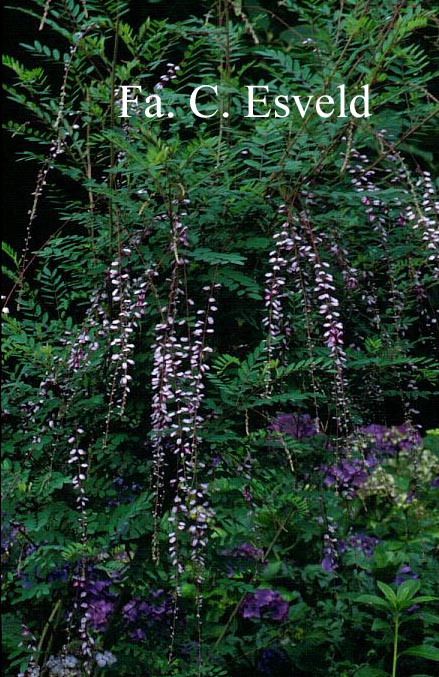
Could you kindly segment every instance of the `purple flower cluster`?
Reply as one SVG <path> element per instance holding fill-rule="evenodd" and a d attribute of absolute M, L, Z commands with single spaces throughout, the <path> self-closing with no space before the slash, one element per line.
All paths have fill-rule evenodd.
<path fill-rule="evenodd" d="M 73 371 L 77 371 L 89 362 L 89 351 L 96 352 L 99 347 L 99 343 L 94 338 L 91 332 L 84 330 L 79 334 L 71 348 L 70 355 L 68 359 L 68 365 Z"/>
<path fill-rule="evenodd" d="M 127 623 L 131 638 L 142 642 L 146 637 L 145 630 L 153 624 L 158 623 L 162 624 L 171 618 L 173 607 L 170 599 L 161 588 L 150 591 L 147 599 L 136 597 L 129 600 L 122 608 L 122 619 Z M 105 632 L 116 607 L 118 596 L 111 588 L 113 581 L 97 579 L 92 579 L 92 574 L 90 573 L 87 580 L 76 578 L 73 584 L 79 590 L 85 618 L 88 626 L 100 633 Z"/>
<path fill-rule="evenodd" d="M 84 581 L 81 587 L 86 594 L 87 606 L 85 616 L 91 627 L 98 632 L 102 632 L 106 630 L 109 621 L 115 607 L 116 595 L 110 591 L 110 581 L 100 580 Z"/>
<path fill-rule="evenodd" d="M 419 431 L 414 428 L 408 423 L 397 426 L 387 427 L 383 425 L 375 424 L 359 427 L 358 431 L 362 439 L 365 440 L 372 453 L 378 453 L 378 455 L 394 455 L 399 451 L 409 451 L 421 445 L 422 441 Z"/>
<path fill-rule="evenodd" d="M 67 330 L 65 333 L 66 338 L 65 341 L 66 345 L 70 346 L 70 354 L 67 361 L 67 366 L 75 372 L 86 367 L 90 364 L 91 358 L 91 353 L 98 350 L 100 342 L 108 336 L 110 322 L 107 316 L 106 304 L 108 300 L 106 292 L 101 289 L 93 293 L 82 330 L 75 338 L 71 338 L 71 332 Z"/>
<path fill-rule="evenodd" d="M 338 551 L 340 555 L 344 554 L 349 549 L 361 551 L 365 556 L 370 557 L 373 555 L 375 547 L 379 544 L 379 539 L 365 534 L 353 534 L 346 540 L 340 540 L 338 544 Z"/>
<path fill-rule="evenodd" d="M 364 485 L 369 476 L 369 469 L 374 467 L 375 463 L 374 459 L 368 460 L 353 458 L 344 460 L 339 464 L 335 464 L 331 466 L 324 466 L 320 469 L 324 472 L 324 484 L 329 487 L 335 485 L 345 498 L 352 499 L 355 497 L 356 491 Z"/>
<path fill-rule="evenodd" d="M 282 598 L 281 594 L 276 591 L 268 589 L 258 589 L 253 593 L 249 593 L 244 600 L 241 606 L 241 613 L 242 617 L 248 619 L 255 618 L 260 619 L 261 615 L 274 621 L 282 621 L 286 619 L 289 609 L 289 605 L 287 601 Z"/>
<path fill-rule="evenodd" d="M 145 631 L 153 624 L 157 623 L 162 625 L 171 619 L 173 611 L 171 600 L 167 597 L 162 589 L 158 589 L 150 592 L 149 599 L 134 598 L 128 601 L 122 608 L 122 614 L 125 621 L 128 622 L 131 628 L 130 633 L 130 638 L 140 642 L 145 640 L 147 635 Z"/>
<path fill-rule="evenodd" d="M 158 589 L 150 592 L 149 601 L 139 598 L 134 598 L 127 602 L 122 609 L 123 617 L 130 622 L 134 623 L 140 619 L 150 622 L 161 622 L 171 613 L 172 609 L 171 601 L 167 597 L 162 589 Z"/>
<path fill-rule="evenodd" d="M 281 413 L 271 422 L 270 429 L 276 432 L 289 435 L 297 439 L 309 438 L 318 434 L 317 428 L 315 422 L 309 414 L 290 413 Z"/>
<path fill-rule="evenodd" d="M 138 278 L 133 279 L 129 266 L 125 264 L 125 259 L 131 255 L 131 248 L 123 247 L 119 257 L 112 262 L 108 271 L 106 290 L 97 291 L 92 297 L 83 328 L 80 333 L 74 340 L 68 338 L 66 342 L 70 344 L 70 354 L 67 364 L 75 372 L 90 364 L 92 352 L 96 352 L 105 339 L 112 349 L 113 382 L 110 395 L 112 399 L 117 385 L 121 389 L 117 396 L 117 406 L 121 415 L 124 410 L 132 378 L 129 370 L 134 364 L 131 354 L 134 348 L 133 335 L 140 319 L 146 312 L 148 290 L 152 279 L 158 274 L 154 269 L 148 269 Z M 119 312 L 113 319 L 108 317 L 108 305 Z M 66 331 L 67 336 L 71 333 Z"/>
<path fill-rule="evenodd" d="M 362 487 L 370 477 L 370 472 L 377 464 L 381 457 L 393 456 L 399 451 L 406 451 L 420 446 L 421 442 L 420 433 L 409 424 L 405 424 L 389 428 L 383 425 L 373 424 L 358 428 L 358 436 L 360 441 L 366 445 L 363 458 L 357 458 L 345 459 L 338 464 L 320 468 L 324 474 L 324 484 L 329 487 L 335 485 L 345 498 L 353 499 L 358 489 Z"/>
<path fill-rule="evenodd" d="M 230 550 L 226 550 L 221 553 L 225 556 L 228 556 L 234 558 L 251 559 L 256 560 L 263 561 L 264 557 L 264 552 L 262 548 L 258 548 L 248 543 L 243 543 L 238 546 L 236 546 Z"/>

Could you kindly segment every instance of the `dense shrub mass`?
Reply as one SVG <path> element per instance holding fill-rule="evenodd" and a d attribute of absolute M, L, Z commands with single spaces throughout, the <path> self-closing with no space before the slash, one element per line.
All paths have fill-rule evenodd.
<path fill-rule="evenodd" d="M 424 677 L 437 669 L 439 443 L 437 410 L 439 261 L 438 187 L 433 150 L 438 137 L 437 32 L 439 17 L 433 3 L 319 0 L 315 2 L 210 2 L 173 21 L 161 2 L 142 23 L 145 11 L 121 0 L 40 0 L 16 8 L 34 17 L 37 40 L 23 46 L 23 63 L 6 56 L 8 96 L 19 112 L 6 128 L 26 145 L 22 159 L 38 164 L 36 187 L 29 204 L 29 228 L 21 254 L 5 243 L 5 267 L 3 427 L 4 431 L 2 534 L 5 675 L 271 676 Z M 350 98 L 370 86 L 371 117 L 302 116 L 296 106 L 288 117 L 245 117 L 246 86 L 266 85 L 271 93 L 305 97 L 335 93 L 343 84 Z M 128 103 L 129 117 L 123 117 L 123 85 L 140 84 L 145 95 L 159 94 L 174 117 L 146 118 L 141 103 Z M 188 105 L 190 93 L 202 84 L 218 85 L 218 97 L 200 96 L 198 109 L 208 115 L 217 106 L 220 115 L 198 119 Z M 46 244 L 34 252 L 35 230 L 48 231 Z M 57 223 L 42 224 L 43 205 L 50 204 Z"/>

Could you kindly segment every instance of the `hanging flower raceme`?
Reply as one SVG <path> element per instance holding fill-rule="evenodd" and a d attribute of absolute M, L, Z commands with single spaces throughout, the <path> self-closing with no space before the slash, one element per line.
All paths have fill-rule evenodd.
<path fill-rule="evenodd" d="M 112 262 L 109 275 L 112 287 L 111 300 L 115 307 L 119 307 L 118 315 L 112 320 L 109 329 L 113 336 L 110 344 L 114 351 L 111 357 L 114 369 L 113 382 L 113 388 L 117 384 L 119 388 L 117 405 L 120 415 L 124 413 L 132 377 L 129 372 L 134 363 L 132 356 L 134 349 L 134 333 L 138 326 L 139 319 L 145 314 L 147 304 L 146 295 L 151 280 L 157 272 L 148 268 L 140 278 L 131 279 L 130 273 L 122 268 L 120 257 Z M 131 255 L 131 249 L 125 246 L 122 250 L 122 255 L 127 256 Z"/>
<path fill-rule="evenodd" d="M 344 329 L 338 308 L 339 302 L 335 295 L 335 286 L 332 274 L 329 270 L 329 263 L 318 259 L 317 254 L 313 253 L 313 264 L 315 275 L 315 285 L 314 290 L 318 304 L 318 311 L 324 321 L 324 331 L 323 336 L 325 344 L 329 350 L 334 367 L 334 396 L 336 407 L 335 417 L 337 430 L 347 432 L 349 415 L 346 388 L 347 384 L 345 375 L 346 355 L 344 344 Z"/>
<path fill-rule="evenodd" d="M 30 656 L 24 673 L 20 671 L 17 677 L 39 677 L 40 673 L 40 668 L 37 661 L 38 650 L 37 647 L 37 640 L 35 636 L 26 625 L 22 624 L 22 633 L 21 631 L 22 640 L 19 644 L 20 647 L 25 646 Z"/>
<path fill-rule="evenodd" d="M 67 344 L 70 344 L 70 352 L 67 363 L 69 368 L 76 372 L 88 366 L 90 362 L 92 353 L 98 351 L 101 342 L 107 338 L 109 330 L 110 324 L 105 305 L 108 301 L 106 292 L 96 291 L 92 295 L 82 329 L 78 336 L 74 340 L 67 339 Z M 70 332 L 65 332 L 68 337 Z"/>
<path fill-rule="evenodd" d="M 424 244 L 427 255 L 427 261 L 431 265 L 433 277 L 439 278 L 439 203 L 435 195 L 435 190 L 429 171 L 423 171 L 414 184 L 400 154 L 396 150 L 386 156 L 396 167 L 391 168 L 394 175 L 390 182 L 399 185 L 409 204 L 404 209 L 400 198 L 394 200 L 395 206 L 401 205 L 401 211 L 397 221 L 389 222 L 390 211 L 387 205 L 379 198 L 380 190 L 374 179 L 376 173 L 374 169 L 367 167 L 370 163 L 368 157 L 354 149 L 351 152 L 351 158 L 357 163 L 350 165 L 349 172 L 352 176 L 352 183 L 356 192 L 363 194 L 360 200 L 365 207 L 368 220 L 374 227 L 386 251 L 389 238 L 389 227 L 402 227 L 408 222 L 412 223 L 413 230 L 421 234 L 421 240 Z M 394 273 L 390 260 L 390 256 L 386 253 L 391 281 L 390 296 L 399 330 L 404 333 L 407 328 L 401 325 L 404 308 L 404 294 L 392 280 Z M 419 301 L 426 297 L 421 270 L 413 270 L 411 282 L 415 296 Z M 416 192 L 422 190 L 421 200 L 416 197 Z M 411 189 L 407 189 L 407 184 Z"/>
<path fill-rule="evenodd" d="M 418 210 L 411 206 L 407 207 L 406 216 L 411 223 L 414 231 L 420 232 L 422 241 L 427 251 L 429 264 L 432 266 L 432 273 L 435 279 L 439 279 L 439 201 L 435 195 L 435 191 L 430 172 L 424 171 L 415 183 L 417 188 L 423 189 L 421 201 Z"/>
<path fill-rule="evenodd" d="M 388 204 L 380 198 L 381 190 L 376 181 L 376 173 L 367 156 L 354 149 L 351 154 L 352 163 L 348 166 L 354 188 L 361 196 L 368 220 L 379 237 L 383 261 L 388 279 L 388 293 L 384 300 L 385 304 L 389 303 L 389 310 L 384 310 L 387 317 L 392 319 L 392 331 L 388 330 L 380 315 L 378 290 L 383 282 L 373 282 L 374 273 L 370 271 L 365 272 L 365 280 L 370 289 L 362 293 L 368 314 L 389 345 L 406 341 L 410 324 L 407 320 L 407 308 L 415 304 L 418 315 L 423 318 L 428 329 L 437 331 L 437 313 L 430 307 L 426 285 L 439 276 L 439 203 L 435 197 L 435 191 L 429 172 L 422 172 L 416 182 L 413 181 L 402 157 L 396 149 L 387 154 L 387 159 L 392 165 L 390 183 L 398 185 L 401 197 L 396 197 Z M 400 268 L 396 265 L 391 250 L 394 239 L 408 222 L 410 223 L 424 249 L 423 259 L 418 256 L 409 257 L 406 279 L 402 278 Z M 416 397 L 418 367 L 408 354 L 403 376 L 399 371 L 395 375 L 400 392 L 406 419 L 410 420 L 419 413 L 412 403 L 411 396 Z M 399 216 L 392 215 L 392 207 L 399 212 Z M 409 246 L 413 248 L 412 238 Z M 379 136 L 385 136 L 383 131 Z"/>
<path fill-rule="evenodd" d="M 277 247 L 270 252 L 269 262 L 271 270 L 265 274 L 265 290 L 264 297 L 266 313 L 263 323 L 267 331 L 266 350 L 269 361 L 275 357 L 285 358 L 288 344 L 293 334 L 290 310 L 287 306 L 287 299 L 297 298 L 303 313 L 309 356 L 313 356 L 314 352 L 313 329 L 313 321 L 310 303 L 311 297 L 311 288 L 309 276 L 308 263 L 312 249 L 306 234 L 301 227 L 301 221 L 299 215 L 293 215 L 282 223 L 280 230 L 273 235 Z M 314 370 L 311 366 L 310 373 L 313 392 L 317 392 Z M 266 394 L 270 392 L 270 373 L 267 369 Z M 284 204 L 279 209 L 279 214 L 284 214 L 286 209 Z"/>
<path fill-rule="evenodd" d="M 72 483 L 76 496 L 76 505 L 79 515 L 78 519 L 79 523 L 80 539 L 83 546 L 87 544 L 87 528 L 88 524 L 87 507 L 88 499 L 85 488 L 89 466 L 86 450 L 82 449 L 79 441 L 84 432 L 82 428 L 78 427 L 75 432 L 68 440 L 70 447 L 68 463 L 74 468 L 72 479 Z M 90 674 L 92 652 L 94 645 L 94 640 L 90 631 L 90 612 L 87 587 L 87 567 L 83 561 L 73 579 L 73 585 L 77 591 L 77 596 L 75 604 L 75 608 L 80 614 L 79 634 L 81 643 L 81 653 L 85 660 L 84 666 L 86 674 Z"/>
<path fill-rule="evenodd" d="M 172 220 L 170 248 L 173 254 L 173 267 L 169 281 L 168 303 L 161 308 L 162 320 L 156 324 L 153 348 L 151 436 L 153 455 L 155 489 L 153 558 L 158 560 L 158 526 L 164 492 L 164 469 L 173 456 L 177 467 L 175 476 L 170 479 L 170 490 L 174 497 L 170 515 L 169 554 L 177 576 L 183 572 L 183 566 L 180 561 L 178 531 L 189 533 L 190 558 L 199 564 L 200 572 L 204 564 L 203 550 L 206 544 L 207 523 L 211 515 L 207 500 L 207 484 L 198 482 L 197 475 L 202 466 L 198 459 L 198 446 L 201 441 L 203 420 L 200 409 L 204 395 L 204 375 L 208 368 L 206 357 L 212 350 L 206 343 L 207 338 L 213 333 L 214 313 L 217 309 L 214 293 L 219 285 L 206 286 L 202 290 L 208 294 L 207 308 L 195 310 L 195 302 L 189 297 L 183 284 L 187 262 L 183 251 L 188 245 L 188 227 L 181 222 L 182 214 L 173 216 Z M 188 316 L 188 312 L 195 312 L 195 322 Z"/>
<path fill-rule="evenodd" d="M 206 310 L 199 310 L 193 329 L 185 343 L 190 344 L 186 356 L 186 369 L 179 369 L 176 374 L 176 396 L 175 400 L 177 416 L 171 427 L 171 437 L 175 445 L 174 453 L 178 455 L 178 466 L 177 475 L 174 480 L 175 496 L 169 520 L 172 529 L 169 539 L 171 561 L 180 573 L 183 569 L 178 557 L 178 540 L 176 535 L 178 531 L 187 531 L 189 535 L 190 558 L 196 566 L 198 583 L 202 580 L 208 523 L 213 516 L 207 497 L 208 484 L 198 481 L 198 471 L 204 469 L 204 465 L 198 459 L 198 448 L 202 438 L 203 417 L 200 410 L 204 394 L 203 378 L 208 368 L 205 358 L 211 351 L 210 347 L 205 345 L 207 337 L 213 333 L 213 314 L 216 310 L 216 301 L 213 293 L 220 285 L 202 288 L 209 296 Z"/>
<path fill-rule="evenodd" d="M 188 246 L 188 228 L 181 220 L 185 213 L 171 216 L 171 235 L 170 250 L 173 262 L 169 285 L 167 304 L 161 308 L 161 321 L 156 324 L 153 348 L 151 434 L 155 488 L 154 523 L 152 554 L 154 560 L 159 561 L 158 530 L 164 493 L 167 489 L 172 497 L 169 519 L 169 556 L 173 568 L 174 604 L 169 656 L 172 657 L 179 598 L 181 594 L 180 580 L 188 553 L 197 588 L 196 597 L 196 617 L 201 632 L 201 586 L 205 564 L 204 553 L 207 543 L 208 524 L 213 515 L 208 499 L 206 482 L 199 482 L 198 473 L 204 470 L 204 464 L 198 460 L 198 450 L 202 437 L 203 420 L 201 407 L 204 396 L 204 376 L 208 368 L 206 358 L 212 349 L 205 343 L 214 331 L 214 314 L 217 309 L 215 294 L 220 285 L 213 284 L 202 289 L 208 296 L 206 308 L 196 310 L 196 304 L 188 294 L 186 286 L 186 267 L 188 262 L 183 252 Z M 164 484 L 164 470 L 167 465 L 176 466 L 176 471 L 166 488 Z"/>
<path fill-rule="evenodd" d="M 87 453 L 84 449 L 80 448 L 77 442 L 77 435 L 81 435 L 85 431 L 81 428 L 76 429 L 76 435 L 72 435 L 68 441 L 71 446 L 69 456 L 68 463 L 75 467 L 75 473 L 72 478 L 72 484 L 77 494 L 76 500 L 77 506 L 81 513 L 81 523 L 82 531 L 85 532 L 86 522 L 85 512 L 87 505 L 88 499 L 85 493 L 84 482 L 85 482 L 88 469 Z"/>
<path fill-rule="evenodd" d="M 358 272 L 357 268 L 349 264 L 349 255 L 347 249 L 337 242 L 330 243 L 329 249 L 334 256 L 336 261 L 340 267 L 342 272 L 342 276 L 345 288 L 349 291 L 357 289 L 359 285 Z"/>
<path fill-rule="evenodd" d="M 289 332 L 289 329 L 285 322 L 285 312 L 283 306 L 283 301 L 287 293 L 286 282 L 287 284 L 286 273 L 289 264 L 291 264 L 291 256 L 294 255 L 294 242 L 290 234 L 288 222 L 284 222 L 280 231 L 276 233 L 273 237 L 276 243 L 276 248 L 270 252 L 269 263 L 271 267 L 271 271 L 265 274 L 266 281 L 266 285 L 264 297 L 267 315 L 262 322 L 267 329 L 267 344 L 268 360 L 272 359 L 278 339 L 284 339 Z"/>
<path fill-rule="evenodd" d="M 314 265 L 316 286 L 314 290 L 317 296 L 319 303 L 319 314 L 323 316 L 324 320 L 324 337 L 325 343 L 329 349 L 335 365 L 339 371 L 346 361 L 346 355 L 344 350 L 343 327 L 338 310 L 339 303 L 335 295 L 335 288 L 332 274 L 328 271 L 330 263 L 315 261 Z"/>
<path fill-rule="evenodd" d="M 179 258 L 177 248 L 175 254 L 172 275 L 169 281 L 168 303 L 160 309 L 162 320 L 155 325 L 155 340 L 152 345 L 153 355 L 153 366 L 151 374 L 152 399 L 151 416 L 151 437 L 155 491 L 154 518 L 154 529 L 152 555 L 155 560 L 159 560 L 158 541 L 158 526 L 163 498 L 164 484 L 164 471 L 167 460 L 167 454 L 173 453 L 175 446 L 171 439 L 171 427 L 174 419 L 177 414 L 177 401 L 181 393 L 176 385 L 177 379 L 177 372 L 188 357 L 187 337 L 177 337 L 177 310 L 179 306 L 179 299 L 184 293 L 180 286 L 179 273 L 180 266 L 184 264 Z M 173 238 L 175 247 L 177 247 L 178 235 L 174 221 Z M 175 437 L 175 427 L 173 435 Z"/>
<path fill-rule="evenodd" d="M 335 284 L 327 262 L 320 259 L 318 248 L 324 245 L 323 237 L 313 231 L 306 212 L 301 212 L 283 223 L 279 232 L 275 233 L 276 248 L 270 254 L 271 271 L 266 274 L 265 305 L 267 314 L 263 322 L 267 329 L 267 352 L 270 360 L 280 347 L 285 349 L 292 332 L 288 319 L 288 311 L 284 306 L 288 295 L 296 294 L 302 308 L 310 357 L 314 354 L 315 330 L 314 326 L 313 309 L 317 299 L 317 310 L 324 320 L 324 341 L 329 350 L 335 366 L 335 379 L 334 386 L 337 405 L 343 412 L 343 428 L 346 428 L 347 416 L 347 404 L 345 392 L 346 382 L 344 374 L 346 355 L 344 347 L 343 326 L 338 309 L 339 303 L 335 295 Z M 350 267 L 346 277 L 353 288 L 357 285 L 356 270 Z M 311 380 L 314 393 L 318 391 L 314 371 L 311 368 Z M 304 198 L 307 204 L 313 205 L 312 195 L 305 194 Z M 281 206 L 280 213 L 285 212 L 285 207 Z M 314 274 L 314 284 L 309 278 Z M 339 418 L 338 412 L 336 416 L 338 422 Z"/>
<path fill-rule="evenodd" d="M 94 292 L 80 333 L 74 340 L 70 339 L 65 340 L 71 346 L 67 366 L 75 372 L 79 372 L 90 365 L 93 353 L 97 352 L 100 347 L 107 349 L 108 343 L 112 351 L 111 358 L 112 378 L 109 396 L 111 409 L 115 398 L 117 408 L 120 415 L 124 413 L 132 379 L 130 368 L 134 366 L 133 354 L 134 348 L 134 334 L 138 326 L 139 321 L 146 312 L 148 291 L 157 272 L 154 268 L 148 268 L 139 276 L 133 277 L 129 262 L 131 251 L 130 247 L 124 247 L 119 257 L 112 262 L 108 271 L 106 289 Z M 123 265 L 121 257 L 128 258 L 127 264 Z"/>
<path fill-rule="evenodd" d="M 395 283 L 396 273 L 389 252 L 389 230 L 390 224 L 389 207 L 380 197 L 380 189 L 375 182 L 376 171 L 369 167 L 370 162 L 366 155 L 360 153 L 355 149 L 351 149 L 351 158 L 357 164 L 350 164 L 348 170 L 352 177 L 352 184 L 355 191 L 361 195 L 361 202 L 365 209 L 367 220 L 379 238 L 384 255 L 384 260 L 387 270 L 389 281 L 389 297 L 392 308 L 396 331 L 404 334 L 405 328 L 401 324 L 405 303 L 404 295 Z M 366 303 L 368 310 L 374 317 L 377 327 L 381 323 L 376 305 L 376 294 L 364 293 L 362 298 Z M 394 181 L 400 180 L 402 176 L 400 167 Z M 389 156 L 393 162 L 397 159 L 393 156 Z M 371 271 L 368 278 L 372 276 Z"/>

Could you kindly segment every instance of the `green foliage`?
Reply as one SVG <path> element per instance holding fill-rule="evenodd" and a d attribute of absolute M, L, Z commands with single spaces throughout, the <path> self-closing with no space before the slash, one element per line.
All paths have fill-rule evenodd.
<path fill-rule="evenodd" d="M 23 45 L 23 63 L 6 55 L 6 95 L 24 111 L 25 122 L 7 121 L 6 131 L 26 142 L 21 158 L 39 168 L 28 231 L 38 227 L 41 202 L 50 199 L 56 221 L 39 251 L 18 253 L 4 243 L 8 304 L 2 315 L 4 323 L 4 550 L 5 651 L 10 675 L 39 667 L 52 675 L 50 657 L 74 657 L 76 674 L 236 677 L 293 674 L 362 677 L 421 673 L 437 660 L 438 538 L 437 484 L 439 449 L 431 415 L 437 395 L 437 179 L 432 175 L 439 108 L 433 92 L 436 64 L 427 47 L 439 19 L 428 3 L 334 2 L 281 2 L 274 13 L 269 3 L 217 1 L 178 21 L 147 17 L 135 24 L 129 1 L 36 0 L 33 9 L 17 7 L 42 26 L 37 38 Z M 372 118 L 302 117 L 293 107 L 289 118 L 246 118 L 246 87 L 265 84 L 273 94 L 332 95 L 342 83 L 351 98 L 366 83 L 371 87 Z M 159 92 L 174 117 L 150 119 L 136 109 L 121 119 L 121 85 L 141 84 L 144 96 Z M 218 109 L 231 115 L 197 119 L 187 104 L 195 86 L 218 82 Z M 385 427 L 368 435 L 359 426 L 374 422 Z M 201 99 L 200 110 L 210 113 L 213 101 Z M 418 423 L 428 430 L 422 443 L 416 431 Z M 101 665 L 106 650 L 118 660 Z"/>

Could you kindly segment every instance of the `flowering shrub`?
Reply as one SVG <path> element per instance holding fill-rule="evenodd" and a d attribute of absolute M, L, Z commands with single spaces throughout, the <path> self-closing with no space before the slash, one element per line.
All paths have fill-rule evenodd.
<path fill-rule="evenodd" d="M 164 3 L 138 22 L 131 3 L 113 0 L 36 0 L 34 8 L 20 7 L 40 28 L 39 39 L 25 45 L 26 63 L 7 56 L 7 94 L 25 120 L 5 125 L 26 147 L 24 157 L 38 166 L 22 253 L 5 244 L 4 371 L 3 410 L 4 437 L 2 537 L 5 675 L 207 676 L 313 675 L 361 677 L 427 674 L 439 653 L 436 637 L 439 448 L 435 407 L 437 392 L 438 205 L 433 152 L 422 145 L 423 137 L 437 138 L 437 101 L 432 93 L 437 62 L 427 52 L 438 21 L 431 4 L 316 2 L 251 3 L 222 1 L 194 7 L 194 15 L 163 21 Z M 239 103 L 246 88 L 259 81 L 272 91 L 327 92 L 345 82 L 349 89 L 364 81 L 372 85 L 374 115 L 369 119 L 246 118 Z M 129 81 L 165 97 L 175 116 L 149 119 L 130 101 L 131 117 L 123 117 L 121 88 Z M 186 104 L 195 84 L 219 81 L 218 109 L 231 115 L 196 119 Z M 57 224 L 36 252 L 33 242 L 49 201 Z"/>

